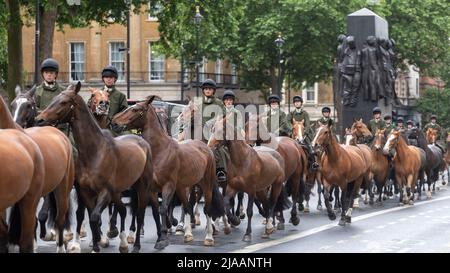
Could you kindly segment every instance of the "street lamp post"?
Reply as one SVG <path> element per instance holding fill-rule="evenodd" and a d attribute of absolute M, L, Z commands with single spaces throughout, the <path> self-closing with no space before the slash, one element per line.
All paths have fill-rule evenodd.
<path fill-rule="evenodd" d="M 38 78 L 39 72 L 38 74 L 39 68 L 39 46 L 40 26 L 40 0 L 36 0 L 35 7 L 36 14 L 35 31 L 35 67 L 34 80 L 34 84 L 36 85 L 38 84 L 39 76 Z"/>
<path fill-rule="evenodd" d="M 200 8 L 197 4 L 196 9 L 196 13 L 194 17 L 194 20 L 196 28 L 196 59 L 195 63 L 196 67 L 196 95 L 198 98 L 199 94 L 199 32 L 200 24 L 203 18 L 203 17 L 200 13 Z"/>
<path fill-rule="evenodd" d="M 282 83 L 281 70 L 281 65 L 282 59 L 281 61 L 282 46 L 283 46 L 285 42 L 283 38 L 281 37 L 281 33 L 280 33 L 275 41 L 275 43 L 278 49 L 278 80 L 276 93 L 281 99 L 281 87 Z"/>
<path fill-rule="evenodd" d="M 126 1 L 128 10 L 127 11 L 127 99 L 130 99 L 130 69 L 131 71 L 130 62 L 130 18 L 131 2 L 132 1 L 128 0 Z"/>

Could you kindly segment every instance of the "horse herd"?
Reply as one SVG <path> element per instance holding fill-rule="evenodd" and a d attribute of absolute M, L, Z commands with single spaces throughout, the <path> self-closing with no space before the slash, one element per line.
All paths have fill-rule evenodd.
<path fill-rule="evenodd" d="M 373 203 L 375 187 L 380 203 L 384 194 L 389 194 L 391 183 L 387 183 L 392 177 L 400 191 L 400 203 L 413 204 L 415 191 L 420 195 L 426 179 L 428 198 L 440 174 L 450 163 L 449 146 L 446 154 L 433 144 L 428 144 L 423 133 L 416 128 L 407 138 L 395 130 L 385 137 L 385 130 L 377 130 L 372 147 L 357 143 L 358 138 L 373 136 L 361 120 L 355 120 L 348 134 L 346 144 L 339 144 L 328 123 L 317 128 L 312 144 L 320 167 L 317 171 L 309 168 L 306 151 L 302 145 L 304 133 L 303 123 L 295 123 L 294 138 L 278 137 L 268 133 L 262 116 L 251 115 L 242 130 L 236 128 L 228 115 L 217 118 L 207 143 L 197 140 L 176 141 L 168 135 L 164 122 L 152 105 L 153 96 L 128 108 L 114 117 L 112 122 L 128 130 L 137 129 L 141 131 L 141 136 L 131 134 L 115 137 L 106 129 L 108 108 L 108 95 L 92 88 L 90 109 L 79 94 L 81 83 L 70 86 L 53 99 L 49 106 L 38 114 L 33 100 L 35 89 L 27 91 L 16 89 L 16 98 L 12 103 L 13 115 L 4 101 L 0 99 L 0 155 L 3 162 L 0 172 L 0 252 L 8 252 L 8 245 L 18 244 L 21 252 L 33 252 L 37 226 L 36 211 L 41 198 L 46 197 L 39 215 L 40 237 L 47 238 L 46 223 L 49 214 L 54 224 L 58 252 L 80 252 L 80 239 L 83 235 L 82 225 L 87 208 L 92 236 L 92 252 L 99 252 L 105 236 L 101 232 L 101 214 L 106 207 L 110 206 L 111 219 L 107 236 L 120 238 L 119 252 L 128 252 L 128 243 L 134 242 L 133 253 L 141 249 L 140 240 L 146 206 L 150 204 L 157 231 L 156 249 L 164 249 L 169 243 L 168 231 L 174 226 L 183 234 L 185 243 L 193 240 L 192 227 L 199 223 L 198 206 L 200 198 L 204 198 L 204 211 L 207 221 L 204 246 L 214 246 L 214 236 L 219 230 L 219 218 L 223 219 L 225 235 L 231 232 L 230 225 L 237 226 L 244 217 L 242 202 L 244 193 L 248 194 L 246 215 L 248 219 L 243 241 L 252 241 L 253 204 L 257 205 L 259 212 L 265 219 L 264 238 L 268 238 L 275 229 L 284 229 L 283 210 L 291 208 L 290 224 L 299 225 L 298 210 L 308 211 L 311 190 L 317 183 L 320 209 L 322 193 L 330 220 L 336 219 L 335 209 L 341 208 L 340 226 L 349 223 L 361 189 L 366 196 L 365 201 Z M 216 168 L 213 150 L 224 146 L 229 152 L 226 183 L 219 185 L 216 180 Z M 125 190 L 130 190 L 131 209 L 133 218 L 130 230 L 138 232 L 127 237 L 125 231 L 126 207 L 120 198 Z M 71 191 L 74 186 L 78 204 L 76 212 L 77 225 L 74 239 L 70 231 Z M 79 156 L 74 160 L 71 142 L 67 136 L 55 127 L 69 122 Z M 182 216 L 179 222 L 173 216 L 173 210 L 178 201 L 182 206 Z M 195 108 L 191 102 L 181 115 L 185 119 L 191 117 Z M 115 225 L 117 213 L 121 216 L 120 234 Z M 335 208 L 331 207 L 331 195 L 335 193 Z M 416 146 L 408 145 L 407 140 L 414 140 Z M 434 131 L 427 134 L 432 143 Z M 234 202 L 238 194 L 238 205 L 235 210 Z M 7 223 L 7 210 L 10 206 L 9 219 Z"/>

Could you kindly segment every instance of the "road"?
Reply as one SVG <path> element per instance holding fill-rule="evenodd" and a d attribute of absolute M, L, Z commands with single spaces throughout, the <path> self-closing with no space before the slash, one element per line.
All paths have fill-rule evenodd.
<path fill-rule="evenodd" d="M 360 208 L 353 210 L 352 224 L 342 227 L 337 225 L 339 217 L 333 221 L 329 221 L 325 210 L 320 211 L 316 210 L 317 196 L 312 197 L 310 203 L 311 209 L 310 213 L 300 213 L 301 222 L 297 227 L 287 222 L 284 230 L 276 230 L 269 239 L 261 238 L 264 228 L 262 224 L 262 218 L 255 209 L 253 220 L 253 236 L 251 244 L 242 241 L 247 223 L 246 219 L 228 235 L 224 235 L 222 224 L 220 234 L 215 237 L 215 247 L 203 247 L 203 241 L 205 234 L 205 219 L 202 214 L 202 225 L 193 229 L 194 241 L 185 244 L 181 235 L 170 235 L 170 244 L 165 250 L 157 250 L 153 248 L 156 240 L 156 231 L 150 208 L 146 210 L 145 225 L 145 236 L 141 239 L 142 247 L 141 252 L 149 253 L 192 253 L 231 252 L 244 253 L 257 252 L 261 253 L 288 252 L 300 253 L 305 252 L 379 252 L 383 253 L 402 252 L 450 252 L 450 188 L 438 181 L 438 188 L 431 199 L 427 199 L 424 193 L 421 201 L 416 201 L 414 205 L 399 206 L 398 198 L 385 200 L 382 205 L 364 205 L 360 200 Z M 44 242 L 39 239 L 37 252 L 56 252 L 55 242 Z M 119 238 L 110 240 L 109 248 L 103 248 L 100 252 L 118 252 Z M 82 252 L 91 252 L 89 235 L 82 243 Z M 107 231 L 108 216 L 106 210 L 103 214 L 103 232 Z M 284 211 L 285 218 L 290 216 L 289 211 Z M 177 208 L 174 215 L 178 216 L 181 210 Z M 127 217 L 127 228 L 131 217 Z"/>

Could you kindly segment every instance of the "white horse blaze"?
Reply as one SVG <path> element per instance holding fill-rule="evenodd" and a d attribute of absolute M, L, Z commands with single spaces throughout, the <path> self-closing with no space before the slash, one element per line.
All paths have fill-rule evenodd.
<path fill-rule="evenodd" d="M 319 136 L 321 132 L 324 128 L 325 127 L 320 127 L 314 138 L 313 143 L 312 141 L 312 146 L 314 146 L 317 140 L 318 134 Z"/>
<path fill-rule="evenodd" d="M 383 146 L 383 151 L 387 153 L 388 151 L 389 153 L 389 146 L 391 142 L 391 141 L 395 139 L 395 135 L 391 134 L 388 139 L 384 147 Z"/>
<path fill-rule="evenodd" d="M 17 122 L 19 111 L 20 113 L 20 108 L 21 108 L 23 104 L 27 102 L 27 99 L 25 98 L 19 98 L 16 100 L 17 108 L 16 106 L 16 111 L 14 113 L 14 121 Z"/>

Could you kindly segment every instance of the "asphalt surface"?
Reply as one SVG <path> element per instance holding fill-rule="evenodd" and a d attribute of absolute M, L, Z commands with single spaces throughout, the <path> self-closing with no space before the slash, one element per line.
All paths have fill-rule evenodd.
<path fill-rule="evenodd" d="M 399 205 L 397 197 L 385 201 L 381 204 L 365 205 L 360 198 L 360 208 L 353 209 L 352 223 L 345 226 L 338 226 L 339 214 L 336 220 L 332 221 L 328 219 L 325 209 L 317 210 L 317 195 L 311 198 L 309 213 L 300 212 L 300 223 L 297 227 L 287 222 L 290 215 L 290 210 L 283 211 L 286 219 L 285 230 L 277 230 L 268 238 L 261 238 L 265 227 L 262 223 L 263 220 L 255 208 L 252 223 L 253 232 L 251 243 L 241 241 L 247 227 L 247 219 L 242 220 L 240 225 L 232 229 L 231 234 L 225 235 L 223 231 L 223 224 L 221 223 L 219 236 L 215 236 L 215 244 L 212 248 L 203 246 L 203 240 L 206 233 L 205 227 L 206 219 L 201 212 L 201 225 L 193 229 L 194 241 L 184 244 L 183 235 L 169 234 L 170 245 L 163 250 L 153 249 L 156 241 L 156 230 L 150 208 L 146 209 L 145 226 L 145 235 L 141 239 L 142 253 L 187 253 L 236 252 L 240 253 L 259 252 L 292 252 L 296 253 L 307 252 L 374 252 L 378 253 L 405 252 L 450 252 L 450 189 L 447 185 L 443 186 L 441 181 L 437 181 L 438 189 L 429 200 L 423 193 L 422 200 L 416 200 L 415 205 Z M 55 242 L 45 242 L 39 239 L 36 252 L 41 253 L 47 252 L 52 253 L 56 252 Z M 118 253 L 120 238 L 110 239 L 110 247 L 100 249 L 105 253 Z M 92 251 L 88 244 L 91 240 L 89 227 L 87 226 L 88 234 L 87 238 L 82 239 L 81 248 L 84 254 Z M 107 232 L 108 214 L 106 209 L 102 215 L 103 226 L 102 231 Z M 180 208 L 176 208 L 174 214 L 179 220 Z M 131 219 L 129 215 L 126 221 L 127 230 Z"/>

